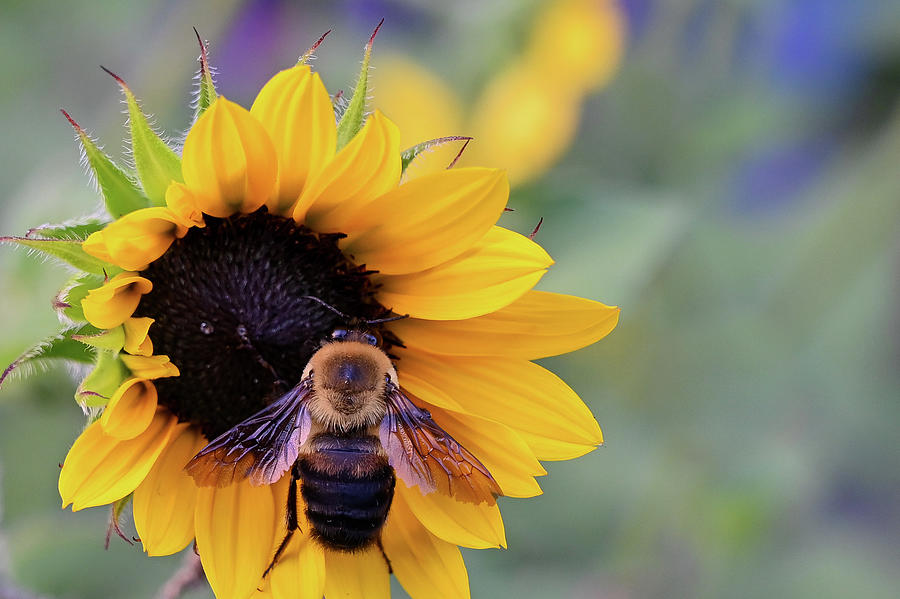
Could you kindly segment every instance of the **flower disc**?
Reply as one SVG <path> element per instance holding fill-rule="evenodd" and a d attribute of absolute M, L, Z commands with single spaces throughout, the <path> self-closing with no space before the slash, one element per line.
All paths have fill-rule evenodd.
<path fill-rule="evenodd" d="M 156 381 L 161 401 L 182 420 L 198 424 L 209 439 L 215 437 L 262 408 L 299 381 L 305 365 L 319 344 L 342 321 L 338 315 L 305 296 L 314 296 L 347 313 L 372 317 L 384 310 L 373 301 L 365 270 L 351 263 L 336 246 L 339 236 L 317 235 L 289 219 L 270 215 L 263 209 L 252 214 L 221 218 L 207 217 L 205 228 L 193 228 L 141 274 L 154 283 L 152 291 L 142 297 L 135 315 L 155 319 L 152 330 L 155 352 L 169 356 L 179 369 L 180 376 Z"/>

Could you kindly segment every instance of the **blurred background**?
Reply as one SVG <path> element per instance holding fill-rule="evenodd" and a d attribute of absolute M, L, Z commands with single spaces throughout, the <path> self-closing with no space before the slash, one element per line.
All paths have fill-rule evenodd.
<path fill-rule="evenodd" d="M 504 225 L 526 234 L 544 217 L 537 238 L 558 262 L 539 286 L 622 306 L 619 328 L 595 346 L 545 362 L 588 401 L 605 432 L 606 446 L 580 460 L 548 464 L 543 497 L 503 501 L 509 551 L 465 551 L 474 597 L 537 598 L 900 597 L 900 130 L 900 3 L 888 0 L 513 0 L 434 2 L 422 0 L 305 2 L 265 0 L 81 2 L 3 1 L 0 23 L 0 235 L 22 234 L 32 226 L 89 213 L 98 205 L 60 106 L 121 159 L 124 118 L 118 88 L 96 65 L 102 64 L 123 76 L 162 129 L 177 137 L 190 124 L 190 93 L 198 50 L 191 25 L 209 40 L 220 92 L 247 107 L 269 76 L 290 65 L 324 31 L 334 28 L 314 63 L 331 92 L 352 87 L 364 43 L 381 17 L 387 19 L 374 47 L 373 102 L 401 125 L 407 144 L 444 135 L 474 135 L 463 161 L 508 167 L 514 186 Z M 181 558 L 152 558 L 116 539 L 105 553 L 106 509 L 60 512 L 56 468 L 83 424 L 70 371 L 59 365 L 7 383 L 0 392 L 0 597 L 151 598 Z M 5 365 L 58 326 L 50 301 L 68 273 L 9 246 L 0 247 L 0 363 Z M 459 147 L 438 149 L 415 168 L 444 168 Z"/>

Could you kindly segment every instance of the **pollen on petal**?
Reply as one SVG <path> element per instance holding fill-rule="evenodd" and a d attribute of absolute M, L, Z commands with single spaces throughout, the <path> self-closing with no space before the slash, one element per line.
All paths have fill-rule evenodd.
<path fill-rule="evenodd" d="M 133 314 L 139 303 L 140 297 L 152 290 L 152 283 L 147 279 L 133 272 L 124 272 L 118 274 L 99 288 L 91 290 L 81 302 L 85 317 L 90 324 L 102 329 L 110 329 L 122 324 Z"/>

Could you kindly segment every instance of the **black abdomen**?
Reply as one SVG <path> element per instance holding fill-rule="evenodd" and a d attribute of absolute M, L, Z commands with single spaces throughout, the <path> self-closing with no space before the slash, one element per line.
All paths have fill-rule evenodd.
<path fill-rule="evenodd" d="M 341 437 L 330 434 L 319 434 L 310 443 L 310 451 L 300 457 L 301 494 L 306 504 L 306 515 L 312 527 L 312 532 L 324 545 L 337 550 L 352 551 L 364 548 L 376 541 L 387 516 L 393 496 L 395 476 L 375 436 Z"/>

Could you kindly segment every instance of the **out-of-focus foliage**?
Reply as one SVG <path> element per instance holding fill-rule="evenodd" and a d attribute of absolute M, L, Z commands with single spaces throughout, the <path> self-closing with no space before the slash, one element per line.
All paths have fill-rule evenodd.
<path fill-rule="evenodd" d="M 900 41 L 900 6 L 887 0 L 862 2 L 817 0 L 621 0 L 627 45 L 614 77 L 598 89 L 583 90 L 574 135 L 552 169 L 514 190 L 504 225 L 526 233 L 544 216 L 539 239 L 558 261 L 541 287 L 583 295 L 624 307 L 618 330 L 593 348 L 546 362 L 584 396 L 604 428 L 607 446 L 578 461 L 548 465 L 543 496 L 529 502 L 503 501 L 510 551 L 466 552 L 474 597 L 896 597 L 896 541 L 900 536 L 900 487 L 896 435 L 900 412 L 900 168 Z M 100 201 L 82 175 L 70 126 L 56 112 L 61 105 L 102 140 L 119 140 L 124 117 L 115 83 L 93 65 L 102 63 L 124 77 L 167 131 L 187 127 L 192 113 L 186 106 L 197 49 L 191 24 L 210 40 L 221 93 L 245 105 L 270 74 L 292 63 L 325 29 L 336 29 L 317 53 L 329 89 L 350 89 L 364 42 L 381 16 L 387 21 L 376 42 L 372 78 L 376 101 L 399 88 L 396 56 L 421 71 L 410 110 L 447 106 L 444 124 L 419 136 L 474 135 L 466 126 L 484 90 L 502 84 L 509 68 L 526 60 L 547 1 L 446 2 L 349 0 L 327 4 L 278 1 L 77 3 L 55 19 L 55 3 L 7 3 L 0 24 L 0 111 L 6 143 L 0 145 L 0 235 L 22 234 L 31 226 L 87 212 Z M 69 514 L 58 510 L 57 465 L 84 421 L 71 398 L 75 385 L 62 368 L 12 383 L 0 390 L 0 581 L 55 597 L 151 597 L 178 564 L 179 557 L 147 559 L 121 541 L 102 551 L 107 515 L 102 509 Z M 0 362 L 5 364 L 57 327 L 49 301 L 69 274 L 11 247 L 0 251 Z M 547 68 L 571 66 L 552 47 L 539 53 Z M 552 83 L 535 75 L 532 92 Z M 104 149 L 118 159 L 122 150 L 111 143 Z M 558 132 L 525 131 L 548 140 Z M 508 93 L 510 111 L 522 94 Z"/>

